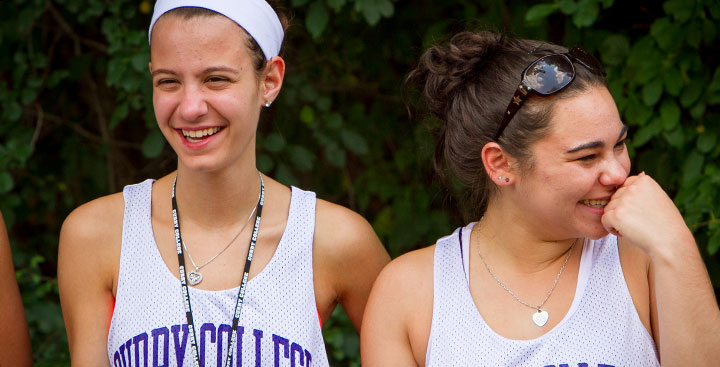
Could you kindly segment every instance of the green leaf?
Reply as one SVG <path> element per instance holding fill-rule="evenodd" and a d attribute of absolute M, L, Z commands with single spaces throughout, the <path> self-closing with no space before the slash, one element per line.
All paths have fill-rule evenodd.
<path fill-rule="evenodd" d="M 714 149 L 716 145 L 717 141 L 717 135 L 712 131 L 705 131 L 699 134 L 697 140 L 697 147 L 700 152 L 704 153 L 708 153 Z"/>
<path fill-rule="evenodd" d="M 288 153 L 290 154 L 290 158 L 295 168 L 302 172 L 306 172 L 312 169 L 315 157 L 309 150 L 304 147 L 296 145 L 288 147 Z"/>
<path fill-rule="evenodd" d="M 345 151 L 341 149 L 335 144 L 327 144 L 325 147 L 325 154 L 326 158 L 330 164 L 336 167 L 343 167 L 346 162 L 346 155 Z"/>
<path fill-rule="evenodd" d="M 690 110 L 690 114 L 693 119 L 698 120 L 699 120 L 704 116 L 706 108 L 706 104 L 703 102 L 702 102 L 695 104 Z"/>
<path fill-rule="evenodd" d="M 553 13 L 557 8 L 557 4 L 551 3 L 553 4 L 538 4 L 531 7 L 527 12 L 525 16 L 526 21 L 530 22 L 545 18 L 549 15 Z"/>
<path fill-rule="evenodd" d="M 717 33 L 716 27 L 715 23 L 709 20 L 705 19 L 703 19 L 703 28 L 704 42 L 709 45 L 713 44 L 714 39 L 715 40 Z"/>
<path fill-rule="evenodd" d="M 4 194 L 12 190 L 14 186 L 14 184 L 12 176 L 7 172 L 3 171 L 4 172 L 0 172 L 0 194 Z"/>
<path fill-rule="evenodd" d="M 662 124 L 664 130 L 669 131 L 676 127 L 680 124 L 680 119 L 681 113 L 680 109 L 675 101 L 671 99 L 667 99 L 660 105 L 660 117 Z"/>
<path fill-rule="evenodd" d="M 671 22 L 668 17 L 666 17 L 655 20 L 651 26 L 650 33 L 654 37 L 661 49 L 670 51 L 678 48 L 685 35 L 684 28 L 681 28 Z"/>
<path fill-rule="evenodd" d="M 315 112 L 313 108 L 310 106 L 306 105 L 301 108 L 300 115 L 300 121 L 308 125 L 313 125 L 315 122 Z"/>
<path fill-rule="evenodd" d="M 263 145 L 264 149 L 270 152 L 275 153 L 279 152 L 284 149 L 285 145 L 285 139 L 278 133 L 274 132 L 269 134 L 264 140 Z"/>
<path fill-rule="evenodd" d="M 364 138 L 358 134 L 352 131 L 346 130 L 341 130 L 340 134 L 343 142 L 346 147 L 352 152 L 359 155 L 364 155 L 368 153 L 369 149 L 367 144 Z"/>
<path fill-rule="evenodd" d="M 329 14 L 326 6 L 323 0 L 315 0 L 309 7 L 308 12 L 305 23 L 308 30 L 313 38 L 318 38 L 323 32 L 327 26 L 329 18 Z"/>
<path fill-rule="evenodd" d="M 346 2 L 346 0 L 327 0 L 327 3 L 334 11 L 339 12 L 341 11 Z"/>
<path fill-rule="evenodd" d="M 648 120 L 652 117 L 653 113 L 653 109 L 645 104 L 640 102 L 632 95 L 629 100 L 625 115 L 629 123 L 633 125 L 645 125 Z"/>
<path fill-rule="evenodd" d="M 710 238 L 709 237 L 707 248 L 709 255 L 713 256 L 714 255 L 720 250 L 720 229 L 716 229 Z"/>
<path fill-rule="evenodd" d="M 110 124 L 110 128 L 113 129 L 118 126 L 119 123 L 126 118 L 129 112 L 129 105 L 127 101 L 119 104 L 115 109 L 111 117 Z"/>
<path fill-rule="evenodd" d="M 665 84 L 665 89 L 667 93 L 673 96 L 678 96 L 683 85 L 683 79 L 682 72 L 679 68 L 671 67 L 664 71 L 663 76 Z"/>
<path fill-rule="evenodd" d="M 343 126 L 343 122 L 342 115 L 341 115 L 337 113 L 329 113 L 326 117 L 326 127 L 331 130 L 335 130 L 339 129 Z"/>
<path fill-rule="evenodd" d="M 635 42 L 631 49 L 627 62 L 631 73 L 634 72 L 634 81 L 642 84 L 647 83 L 660 73 L 662 65 L 661 61 L 664 57 L 652 38 L 646 36 Z"/>
<path fill-rule="evenodd" d="M 662 94 L 663 90 L 663 79 L 657 78 L 644 86 L 642 92 L 643 102 L 648 106 L 654 106 L 659 100 Z"/>
<path fill-rule="evenodd" d="M 388 0 L 356 0 L 355 6 L 355 10 L 361 13 L 364 17 L 367 23 L 372 26 L 376 25 L 378 23 L 382 16 L 389 17 L 393 15 L 394 11 L 393 4 Z"/>
<path fill-rule="evenodd" d="M 667 1 L 663 4 L 663 8 L 666 14 L 671 15 L 678 21 L 683 22 L 689 19 L 692 14 L 693 6 L 689 4 L 684 0 L 671 0 Z"/>
<path fill-rule="evenodd" d="M 703 25 L 699 22 L 691 22 L 686 28 L 686 35 L 685 39 L 689 45 L 696 49 L 700 46 L 703 38 Z"/>
<path fill-rule="evenodd" d="M 578 28 L 587 27 L 591 26 L 596 20 L 599 14 L 599 8 L 597 2 L 592 0 L 580 0 L 577 5 L 578 8 L 573 17 L 573 22 Z"/>
<path fill-rule="evenodd" d="M 685 141 L 685 136 L 682 128 L 679 126 L 674 129 L 670 131 L 663 132 L 663 136 L 668 143 L 672 146 L 676 148 L 682 148 Z"/>
<path fill-rule="evenodd" d="M 69 76 L 70 74 L 69 70 L 64 69 L 60 69 L 52 72 L 49 77 L 48 80 L 47 84 L 48 88 L 53 88 L 55 87 L 61 82 Z"/>
<path fill-rule="evenodd" d="M 632 143 L 635 148 L 639 148 L 652 138 L 657 135 L 661 131 L 661 127 L 659 123 L 654 123 L 641 127 L 633 136 Z"/>
<path fill-rule="evenodd" d="M 163 149 L 165 142 L 164 137 L 158 128 L 150 130 L 150 132 L 145 138 L 142 144 L 142 152 L 145 157 L 150 158 L 154 158 L 160 155 Z"/>
<path fill-rule="evenodd" d="M 5 111 L 3 111 L 3 113 L 7 122 L 14 122 L 18 120 L 22 115 L 22 109 L 21 107 L 18 103 L 14 102 L 10 102 L 6 107 Z"/>
<path fill-rule="evenodd" d="M 702 93 L 705 85 L 704 85 L 703 81 L 697 78 L 693 78 L 690 82 L 682 91 L 680 98 L 680 102 L 682 107 L 686 108 L 691 106 L 698 99 Z"/>
<path fill-rule="evenodd" d="M 628 56 L 630 51 L 630 44 L 627 37 L 623 35 L 619 35 L 610 35 L 603 40 L 601 48 L 602 52 L 601 57 L 603 64 L 610 66 L 617 66 L 623 64 Z"/>
<path fill-rule="evenodd" d="M 573 0 L 560 0 L 556 3 L 558 8 L 562 13 L 566 15 L 570 15 L 576 12 L 577 8 L 577 3 Z"/>
<path fill-rule="evenodd" d="M 707 6 L 713 19 L 720 19 L 720 2 L 714 1 L 713 1 Z"/>
<path fill-rule="evenodd" d="M 132 67 L 137 71 L 142 73 L 147 72 L 149 63 L 149 55 L 143 52 L 135 55 L 132 57 L 131 62 Z"/>
<path fill-rule="evenodd" d="M 283 163 L 279 163 L 275 173 L 275 178 L 280 182 L 288 186 L 294 185 L 298 185 L 299 182 L 288 166 Z"/>
<path fill-rule="evenodd" d="M 686 158 L 682 169 L 683 173 L 682 178 L 682 183 L 687 184 L 694 180 L 700 173 L 702 170 L 704 162 L 704 156 L 700 154 L 696 151 L 692 151 Z"/>
<path fill-rule="evenodd" d="M 274 161 L 267 154 L 259 153 L 258 152 L 257 159 L 257 166 L 259 171 L 264 172 L 269 172 L 274 166 Z"/>

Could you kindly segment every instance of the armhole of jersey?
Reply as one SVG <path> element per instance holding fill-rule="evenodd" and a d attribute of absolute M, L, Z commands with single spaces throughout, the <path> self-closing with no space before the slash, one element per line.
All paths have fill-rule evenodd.
<path fill-rule="evenodd" d="M 578 272 L 576 288 L 575 294 L 570 308 L 567 313 L 567 315 L 573 314 L 578 307 L 583 295 L 591 274 L 594 259 L 593 258 L 595 243 L 597 241 L 585 238 L 582 249 L 581 257 Z"/>
<path fill-rule="evenodd" d="M 462 261 L 463 271 L 465 275 L 468 287 L 469 287 L 469 248 L 470 236 L 474 227 L 477 222 L 472 222 L 464 227 L 460 227 L 457 234 L 458 238 L 460 252 Z M 428 342 L 425 357 L 426 362 L 425 365 L 428 366 L 431 354 L 433 337 L 432 318 L 431 320 L 431 326 L 430 333 L 428 336 Z M 433 260 L 433 273 L 435 269 L 435 260 Z M 435 295 L 433 294 L 433 307 L 434 309 Z M 433 293 L 436 292 L 433 285 Z M 432 284 L 434 285 L 434 279 Z"/>
<path fill-rule="evenodd" d="M 461 228 L 460 235 L 461 257 L 462 255 L 464 272 L 466 281 L 469 288 L 469 269 L 470 247 L 470 242 L 472 231 L 477 222 L 472 222 L 465 227 Z"/>

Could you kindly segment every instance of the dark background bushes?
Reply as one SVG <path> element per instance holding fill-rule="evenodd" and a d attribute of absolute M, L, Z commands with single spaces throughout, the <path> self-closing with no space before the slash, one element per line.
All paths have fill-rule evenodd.
<path fill-rule="evenodd" d="M 258 135 L 258 167 L 283 182 L 316 191 L 322 198 L 340 203 L 362 213 L 371 223 L 392 256 L 428 245 L 463 222 L 463 213 L 472 216 L 471 208 L 463 208 L 463 190 L 443 190 L 432 173 L 433 127 L 438 123 L 416 106 L 417 92 L 402 86 L 404 78 L 426 46 L 443 40 L 456 31 L 487 29 L 506 31 L 515 36 L 543 39 L 567 45 L 583 45 L 606 64 L 610 88 L 625 121 L 631 128 L 630 149 L 634 173 L 643 170 L 656 178 L 672 196 L 694 233 L 716 288 L 720 285 L 720 175 L 718 137 L 720 130 L 720 54 L 717 50 L 720 2 L 712 0 L 628 1 L 598 0 L 517 1 L 343 0 L 290 0 L 285 5 L 295 16 L 286 37 L 287 78 L 279 100 L 263 115 Z M 75 206 L 149 177 L 158 178 L 172 170 L 176 160 L 156 126 L 152 110 L 146 31 L 153 3 L 139 0 L 5 0 L 0 3 L 0 205 L 10 233 L 18 279 L 23 295 L 37 366 L 69 366 L 66 337 L 58 300 L 56 269 L 58 233 L 64 218 Z M 358 338 L 340 309 L 324 329 L 333 365 L 359 365 Z"/>

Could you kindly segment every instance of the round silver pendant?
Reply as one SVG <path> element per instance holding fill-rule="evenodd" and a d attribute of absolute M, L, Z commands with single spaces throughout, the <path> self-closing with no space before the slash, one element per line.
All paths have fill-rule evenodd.
<path fill-rule="evenodd" d="M 202 282 L 203 277 L 201 273 L 195 270 L 191 270 L 188 274 L 187 279 L 188 277 L 188 283 L 192 286 L 194 286 Z"/>
<path fill-rule="evenodd" d="M 532 317 L 533 321 L 538 327 L 542 327 L 543 326 L 547 323 L 549 316 L 548 312 L 543 310 L 539 310 L 536 312 L 534 312 Z"/>

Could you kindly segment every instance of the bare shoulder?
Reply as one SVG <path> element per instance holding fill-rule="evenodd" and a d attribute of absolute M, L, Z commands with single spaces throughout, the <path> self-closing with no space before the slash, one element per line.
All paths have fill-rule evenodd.
<path fill-rule="evenodd" d="M 80 206 L 71 212 L 65 220 L 62 226 L 60 237 L 58 260 L 59 271 L 66 275 L 63 269 L 68 268 L 74 268 L 81 264 L 88 269 L 107 269 L 101 274 L 95 273 L 105 281 L 112 282 L 112 277 L 116 272 L 119 261 L 122 233 L 122 225 L 124 213 L 124 203 L 122 193 L 117 193 L 93 200 Z"/>
<path fill-rule="evenodd" d="M 378 298 L 385 299 L 381 303 L 390 302 L 398 305 L 403 304 L 402 308 L 412 314 L 419 308 L 432 307 L 433 281 L 433 264 L 435 245 L 406 253 L 391 261 L 382 271 L 378 277 L 372 295 L 373 299 Z"/>
<path fill-rule="evenodd" d="M 62 226 L 61 233 L 61 244 L 73 245 L 98 240 L 105 242 L 110 237 L 121 235 L 122 229 L 122 223 L 124 212 L 124 203 L 122 193 L 116 193 L 93 200 L 80 206 L 71 212 L 65 220 Z"/>
<path fill-rule="evenodd" d="M 316 208 L 315 245 L 321 248 L 332 248 L 334 253 L 341 255 L 348 255 L 361 253 L 369 248 L 374 249 L 383 248 L 379 240 L 373 229 L 366 219 L 357 213 L 344 207 L 318 198 Z"/>
<path fill-rule="evenodd" d="M 383 269 L 376 281 L 369 299 L 362 326 L 361 345 L 363 363 L 372 366 L 395 365 L 423 365 L 432 322 L 433 292 L 433 262 L 435 245 L 407 253 L 395 259 Z"/>
<path fill-rule="evenodd" d="M 313 258 L 314 278 L 318 308 L 324 320 L 328 318 L 337 302 L 341 304 L 357 330 L 360 330 L 362 318 L 367 300 L 376 278 L 383 267 L 390 261 L 390 257 L 369 223 L 360 215 L 344 207 L 322 200 L 317 200 Z"/>

